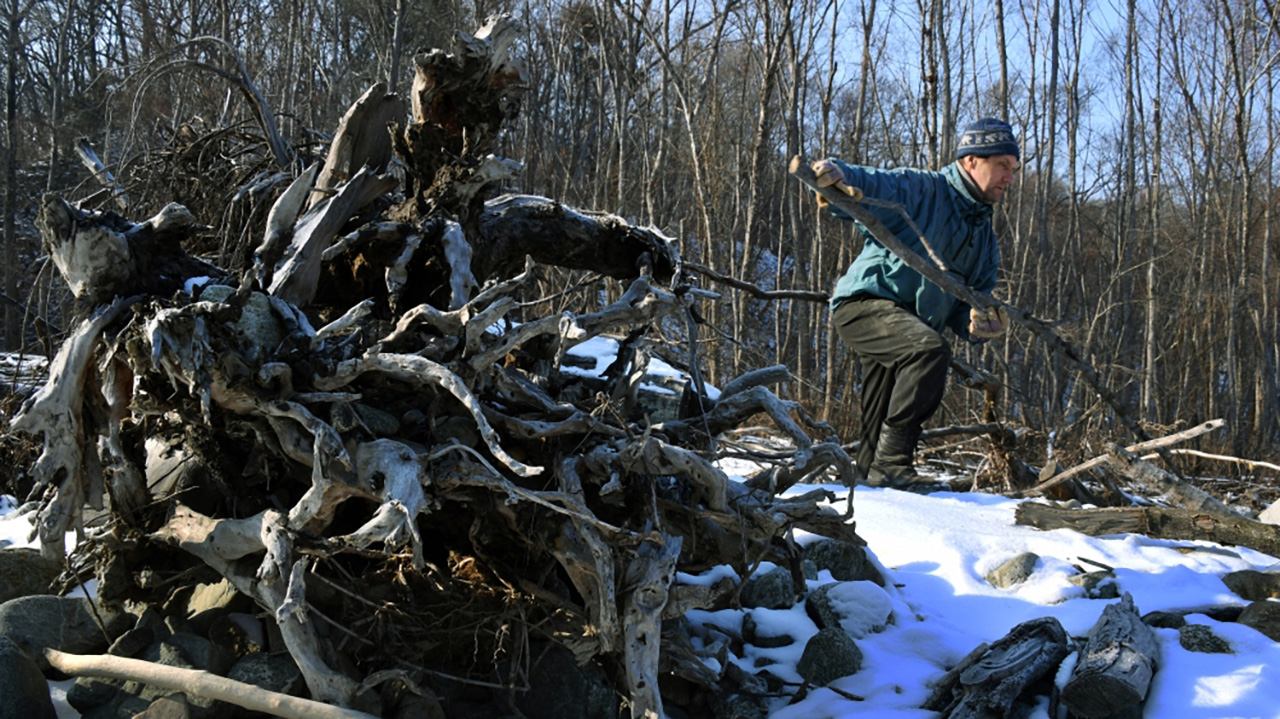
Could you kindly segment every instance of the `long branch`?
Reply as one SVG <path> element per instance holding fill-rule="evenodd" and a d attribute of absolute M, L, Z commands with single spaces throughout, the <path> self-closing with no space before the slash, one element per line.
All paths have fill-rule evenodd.
<path fill-rule="evenodd" d="M 138 682 L 151 686 L 187 692 L 203 697 L 222 701 L 252 710 L 290 719 L 376 719 L 370 714 L 271 691 L 204 671 L 167 666 L 141 660 L 111 655 L 74 655 L 49 648 L 44 650 L 45 657 L 55 669 L 72 676 L 90 676 Z"/>

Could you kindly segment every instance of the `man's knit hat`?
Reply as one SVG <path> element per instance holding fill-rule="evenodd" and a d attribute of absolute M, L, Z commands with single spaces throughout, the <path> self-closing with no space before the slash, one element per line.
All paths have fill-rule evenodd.
<path fill-rule="evenodd" d="M 961 136 L 956 155 L 956 160 L 970 154 L 985 157 L 1004 154 L 1010 154 L 1020 159 L 1020 150 L 1010 125 L 1004 121 L 994 118 L 982 118 L 968 125 Z"/>

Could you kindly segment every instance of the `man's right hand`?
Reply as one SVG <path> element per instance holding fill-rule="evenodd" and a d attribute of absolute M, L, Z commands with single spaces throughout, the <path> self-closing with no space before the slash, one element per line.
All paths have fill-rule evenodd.
<path fill-rule="evenodd" d="M 851 197 L 856 201 L 862 198 L 861 191 L 848 185 L 845 177 L 840 167 L 829 159 L 813 161 L 811 168 L 814 173 L 817 186 L 821 188 L 835 185 L 838 189 Z M 819 207 L 826 207 L 830 202 L 819 193 L 814 194 Z"/>
<path fill-rule="evenodd" d="M 820 187 L 826 187 L 838 183 L 845 184 L 845 179 L 842 171 L 838 165 L 828 159 L 813 161 L 811 168 L 816 176 L 816 184 Z"/>

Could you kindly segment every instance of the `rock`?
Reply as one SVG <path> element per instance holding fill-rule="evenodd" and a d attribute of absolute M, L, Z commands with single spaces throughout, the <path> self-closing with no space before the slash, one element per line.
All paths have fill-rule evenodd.
<path fill-rule="evenodd" d="M 743 642 L 762 648 L 776 648 L 790 645 L 794 643 L 795 639 L 786 633 L 772 634 L 767 631 L 773 627 L 769 625 L 762 626 L 758 624 L 752 612 L 748 611 L 744 614 L 742 632 Z"/>
<path fill-rule="evenodd" d="M 1255 629 L 1274 641 L 1280 642 L 1280 603 L 1268 601 L 1255 601 L 1246 607 L 1239 617 L 1238 622 Z"/>
<path fill-rule="evenodd" d="M 209 610 L 224 609 L 232 606 L 238 600 L 244 601 L 243 597 L 234 587 L 229 580 L 224 579 L 216 583 L 196 584 L 187 602 L 186 612 L 188 617 L 193 617 Z"/>
<path fill-rule="evenodd" d="M 1179 629 L 1187 624 L 1185 617 L 1181 614 L 1172 612 L 1158 611 L 1153 611 L 1143 616 L 1142 621 L 1149 626 L 1155 628 Z"/>
<path fill-rule="evenodd" d="M 1280 572 L 1271 571 L 1265 572 L 1250 570 L 1240 570 L 1223 576 L 1223 581 L 1231 591 L 1248 601 L 1258 601 L 1270 598 L 1280 598 Z"/>
<path fill-rule="evenodd" d="M 832 578 L 841 581 L 856 581 L 867 580 L 884 587 L 885 581 L 879 571 L 869 559 L 865 548 L 843 541 L 832 539 L 822 539 L 803 546 L 802 555 L 803 559 L 812 561 L 819 570 L 826 569 L 831 573 Z"/>
<path fill-rule="evenodd" d="M 251 614 L 232 612 L 216 619 L 210 626 L 209 635 L 211 640 L 237 656 L 242 657 L 254 653 L 267 651 L 267 633 L 261 620 Z"/>
<path fill-rule="evenodd" d="M 1280 524 L 1280 500 L 1273 503 L 1261 512 L 1258 518 L 1259 522 L 1271 524 Z"/>
<path fill-rule="evenodd" d="M 104 706 L 117 697 L 124 682 L 118 680 L 83 676 L 76 678 L 66 695 L 68 704 L 83 714 L 98 707 Z"/>
<path fill-rule="evenodd" d="M 529 691 L 515 696 L 515 707 L 527 717 L 554 717 L 558 719 L 616 719 L 618 709 L 612 685 L 602 668 L 593 662 L 579 667 L 571 652 L 558 645 L 551 645 L 529 669 Z M 540 656 L 536 650 L 533 656 Z"/>
<path fill-rule="evenodd" d="M 1118 586 L 1115 582 L 1115 576 L 1113 572 L 1106 570 L 1101 570 L 1073 575 L 1068 577 L 1068 581 L 1083 588 L 1089 598 L 1100 599 L 1112 599 L 1119 598 Z"/>
<path fill-rule="evenodd" d="M 56 713 L 50 696 L 48 683 L 34 660 L 13 641 L 0 637 L 0 719 L 56 719 Z"/>
<path fill-rule="evenodd" d="M 778 567 L 760 576 L 754 577 L 747 582 L 740 595 L 742 606 L 748 608 L 786 609 L 795 604 L 795 589 L 790 572 L 786 568 Z"/>
<path fill-rule="evenodd" d="M 133 719 L 189 719 L 192 715 L 185 694 L 178 694 L 162 697 L 152 702 L 148 709 L 136 715 Z"/>
<path fill-rule="evenodd" d="M 51 595 L 50 584 L 61 571 L 61 563 L 42 556 L 38 550 L 27 548 L 0 548 L 0 604 L 15 598 L 37 595 Z"/>
<path fill-rule="evenodd" d="M 856 639 L 881 631 L 891 622 L 892 604 L 890 598 L 881 587 L 869 581 L 831 583 L 820 587 L 809 594 L 805 602 L 805 611 L 820 629 L 831 627 L 839 628 Z"/>
<path fill-rule="evenodd" d="M 717 698 L 713 706 L 713 715 L 715 719 L 767 719 L 768 714 L 756 698 L 737 693 Z"/>
<path fill-rule="evenodd" d="M 1203 653 L 1233 653 L 1230 644 L 1216 634 L 1207 626 L 1199 624 L 1186 624 L 1179 629 L 1179 644 L 1188 651 Z"/>
<path fill-rule="evenodd" d="M 143 654 L 142 659 L 166 666 L 207 671 L 224 677 L 231 665 L 231 655 L 202 637 L 184 632 L 176 632 L 147 649 Z M 204 697 L 189 695 L 185 697 L 188 713 L 196 719 L 219 719 L 230 715 L 236 711 L 232 705 Z M 130 681 L 123 685 L 121 693 L 139 698 L 149 705 L 159 699 L 182 693 L 177 691 Z"/>
<path fill-rule="evenodd" d="M 87 599 L 38 595 L 14 599 L 0 605 L 0 636 L 7 637 L 29 652 L 43 669 L 47 664 L 40 653 L 47 647 L 74 654 L 97 654 L 106 649 L 109 642 L 108 636 L 115 637 L 127 630 L 133 618 L 123 612 L 112 612 L 101 606 L 97 606 L 98 613 L 106 623 L 105 631 L 99 626 Z"/>
<path fill-rule="evenodd" d="M 853 640 L 842 629 L 829 627 L 821 630 L 808 641 L 796 668 L 799 674 L 808 682 L 817 686 L 824 686 L 837 679 L 857 673 L 861 668 L 863 658 L 861 652 Z"/>
<path fill-rule="evenodd" d="M 236 324 L 241 338 L 247 345 L 262 353 L 272 353 L 284 339 L 281 323 L 272 310 L 267 296 L 259 292 L 251 292 L 243 305 L 241 317 Z M 236 291 L 229 286 L 210 284 L 204 287 L 199 296 L 201 301 L 226 302 Z"/>
<path fill-rule="evenodd" d="M 108 649 L 108 653 L 117 656 L 132 658 L 137 658 L 150 646 L 157 641 L 156 631 L 150 627 L 136 627 L 124 633 L 117 638 Z"/>
<path fill-rule="evenodd" d="M 227 674 L 228 678 L 260 687 L 277 693 L 301 696 L 305 687 L 305 682 L 295 662 L 288 655 L 273 655 L 262 653 L 253 653 L 240 658 L 231 668 Z"/>
<path fill-rule="evenodd" d="M 81 719 L 133 719 L 139 714 L 149 709 L 152 702 L 137 696 L 120 691 L 113 700 L 105 704 L 82 713 Z"/>
<path fill-rule="evenodd" d="M 985 578 L 988 583 L 997 588 L 1009 588 L 1024 582 L 1033 574 L 1035 566 L 1039 560 L 1039 556 L 1034 553 L 1026 552 L 1017 555 L 987 574 Z"/>

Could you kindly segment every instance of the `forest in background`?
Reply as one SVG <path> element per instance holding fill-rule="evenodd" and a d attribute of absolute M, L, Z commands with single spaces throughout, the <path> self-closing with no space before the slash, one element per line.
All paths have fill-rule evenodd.
<path fill-rule="evenodd" d="M 1162 429 L 1223 417 L 1229 428 L 1204 447 L 1256 459 L 1274 458 L 1280 435 L 1276 228 L 1280 23 L 1273 0 L 1225 0 L 1194 3 L 932 0 L 909 3 L 758 0 L 565 2 L 352 0 L 332 2 L 0 0 L 3 61 L 4 344 L 38 354 L 57 348 L 70 306 L 42 253 L 32 222 L 42 193 L 51 191 L 140 220 L 176 200 L 210 228 L 203 250 L 231 267 L 252 253 L 271 202 L 301 168 L 321 157 L 343 110 L 376 81 L 405 92 L 415 51 L 439 46 L 494 12 L 510 12 L 526 26 L 521 56 L 530 89 L 518 122 L 502 138 L 501 153 L 525 163 L 517 188 L 655 226 L 673 238 L 687 261 L 766 290 L 828 291 L 859 249 L 850 226 L 822 216 L 785 170 L 791 155 L 835 156 L 860 164 L 939 168 L 951 159 L 958 130 L 979 115 L 1008 117 L 1024 145 L 1024 171 L 996 214 L 1002 254 L 999 297 L 1050 322 L 1087 357 L 1145 425 Z M 809 299 L 757 299 L 700 275 L 705 287 L 724 293 L 723 301 L 704 304 L 700 339 L 708 382 L 720 383 L 755 367 L 785 363 L 796 377 L 787 393 L 852 438 L 857 420 L 857 367 L 830 329 L 826 305 Z M 1110 433 L 1114 419 L 1088 388 L 1028 333 L 1015 330 L 1006 340 L 961 350 L 962 359 L 996 373 L 1006 383 L 1005 417 L 1070 446 Z M 587 310 L 621 291 L 612 280 L 564 275 L 546 279 L 573 291 L 559 301 Z M 969 423 L 981 413 L 981 396 L 956 389 L 934 424 Z M 82 165 L 74 146 L 85 137 L 116 182 L 110 191 Z M 277 128 L 286 143 L 269 148 L 263 128 Z M 682 328 L 663 328 L 676 343 Z"/>

